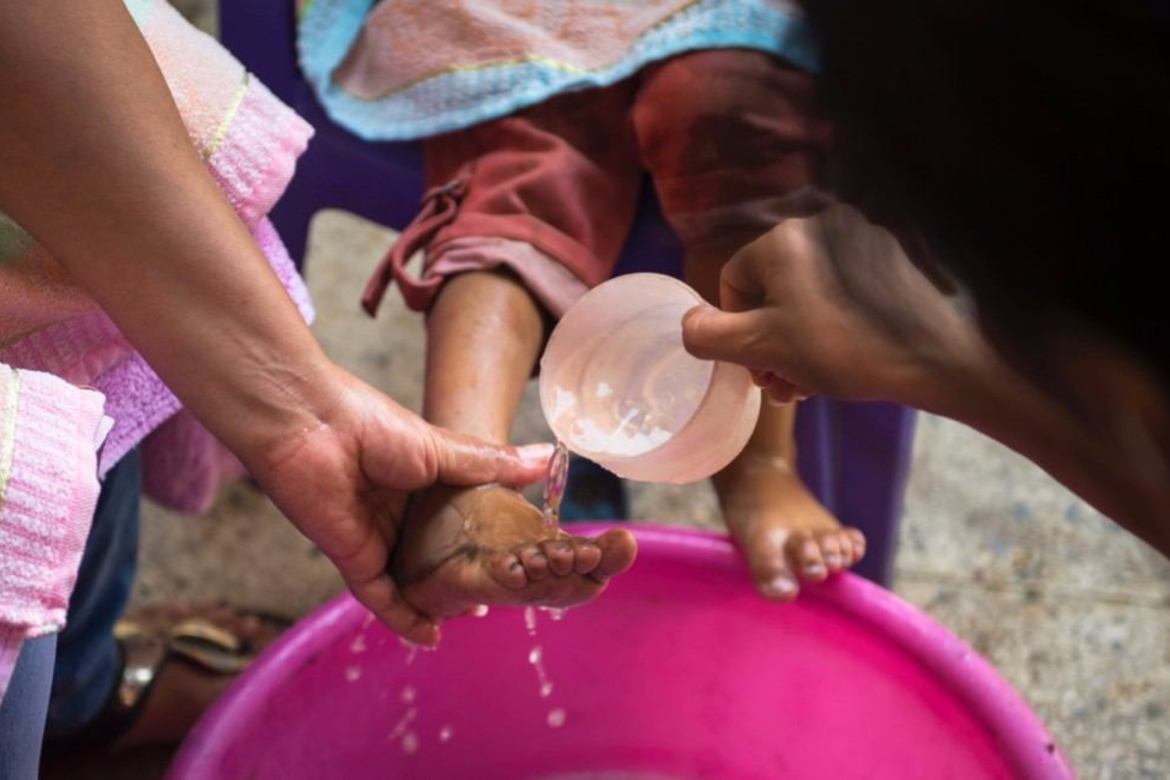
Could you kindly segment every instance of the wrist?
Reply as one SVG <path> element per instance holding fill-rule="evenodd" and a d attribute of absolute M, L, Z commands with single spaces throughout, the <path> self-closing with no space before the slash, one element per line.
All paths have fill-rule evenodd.
<path fill-rule="evenodd" d="M 348 375 L 317 350 L 316 354 L 302 354 L 295 360 L 272 365 L 257 365 L 241 371 L 237 382 L 213 407 L 205 421 L 210 428 L 256 477 L 265 472 L 288 451 L 315 431 L 331 424 L 342 407 L 349 383 Z"/>
<path fill-rule="evenodd" d="M 965 421 L 973 409 L 980 409 L 993 400 L 997 382 L 996 377 L 1002 373 L 1002 363 L 970 321 L 963 319 L 943 324 L 895 371 L 887 399 L 935 414 Z"/>

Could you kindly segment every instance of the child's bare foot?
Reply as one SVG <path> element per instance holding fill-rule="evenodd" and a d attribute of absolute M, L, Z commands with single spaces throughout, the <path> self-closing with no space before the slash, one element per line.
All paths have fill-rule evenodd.
<path fill-rule="evenodd" d="M 817 582 L 858 562 L 864 554 L 865 538 L 856 528 L 843 528 L 809 491 L 782 457 L 753 456 L 746 453 L 714 479 L 725 521 L 734 539 L 747 558 L 752 577 L 761 593 L 771 599 L 789 601 L 797 596 L 800 581 Z"/>
<path fill-rule="evenodd" d="M 636 551 L 635 539 L 627 530 L 610 530 L 594 540 L 572 536 L 545 526 L 541 512 L 513 490 L 497 485 L 466 489 L 438 487 L 419 493 L 411 499 L 392 561 L 392 573 L 405 599 L 421 612 L 438 619 L 467 613 L 482 604 L 533 604 L 565 606 L 588 602 L 605 588 L 609 579 L 631 567 Z"/>

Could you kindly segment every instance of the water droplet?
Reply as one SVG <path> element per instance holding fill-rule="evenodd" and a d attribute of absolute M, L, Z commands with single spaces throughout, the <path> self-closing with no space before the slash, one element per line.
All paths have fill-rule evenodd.
<path fill-rule="evenodd" d="M 553 454 L 549 462 L 542 491 L 543 504 L 542 513 L 545 526 L 549 528 L 555 528 L 559 521 L 559 511 L 565 491 L 569 464 L 569 452 L 564 443 L 558 440 Z"/>
<path fill-rule="evenodd" d="M 352 665 L 347 667 L 344 672 L 345 679 L 349 682 L 355 682 L 361 678 L 362 674 L 362 670 L 360 666 Z"/>
<path fill-rule="evenodd" d="M 550 619 L 555 622 L 562 621 L 567 610 L 563 608 L 547 607 L 540 607 L 541 611 L 549 615 Z"/>
<path fill-rule="evenodd" d="M 536 673 L 539 685 L 539 689 L 541 697 L 547 697 L 551 694 L 553 686 L 548 676 L 543 664 L 543 657 L 542 646 L 536 645 L 529 653 L 528 658 L 528 662 L 533 666 Z"/>
<path fill-rule="evenodd" d="M 358 634 L 353 640 L 350 645 L 350 649 L 351 653 L 358 654 L 364 652 L 367 648 L 364 634 Z"/>
<path fill-rule="evenodd" d="M 414 702 L 416 697 L 416 690 L 413 686 L 407 685 L 403 690 L 400 697 L 402 702 L 408 704 Z"/>
<path fill-rule="evenodd" d="M 535 636 L 536 630 L 536 612 L 533 606 L 527 606 L 524 611 L 524 619 L 526 628 L 529 636 Z"/>
<path fill-rule="evenodd" d="M 419 745 L 419 741 L 417 735 L 413 732 L 407 732 L 402 739 L 402 748 L 405 753 L 409 755 L 413 755 L 417 752 Z"/>
<path fill-rule="evenodd" d="M 417 717 L 418 709 L 415 707 L 410 707 L 399 720 L 390 734 L 388 739 L 392 741 L 396 740 L 405 734 L 409 725 Z"/>
<path fill-rule="evenodd" d="M 558 728 L 564 725 L 566 717 L 565 709 L 560 708 L 556 708 L 549 711 L 547 718 L 547 723 L 550 728 Z"/>
<path fill-rule="evenodd" d="M 445 725 L 440 728 L 439 735 L 439 741 L 444 743 L 450 741 L 454 732 L 453 727 L 449 725 Z"/>

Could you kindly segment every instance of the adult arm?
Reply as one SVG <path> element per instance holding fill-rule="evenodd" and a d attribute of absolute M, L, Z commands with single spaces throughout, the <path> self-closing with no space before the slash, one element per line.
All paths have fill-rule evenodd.
<path fill-rule="evenodd" d="M 84 3 L 28 3 L 5 0 L 0 6 L 0 172 L 0 207 L 32 234 L 101 306 L 189 409 L 241 459 L 287 516 L 335 562 L 356 597 L 390 626 L 418 642 L 434 642 L 437 631 L 402 602 L 384 569 L 393 545 L 401 494 L 439 480 L 454 484 L 533 481 L 541 472 L 546 450 L 520 452 L 491 446 L 432 427 L 328 361 L 250 236 L 221 195 L 190 142 L 161 73 L 121 0 L 96 0 Z"/>
<path fill-rule="evenodd" d="M 959 299 L 947 295 L 907 258 L 891 234 L 866 222 L 855 210 L 837 205 L 815 218 L 788 221 L 741 251 L 725 267 L 721 282 L 721 309 L 697 307 L 684 318 L 684 341 L 696 356 L 742 363 L 779 399 L 813 392 L 854 400 L 882 398 L 961 421 L 1028 457 L 1097 508 L 1164 552 L 1170 554 L 1170 540 L 1158 508 L 1165 505 L 1165 487 L 1143 482 L 1128 465 L 1110 454 L 1077 417 L 1017 373 L 987 342 Z"/>

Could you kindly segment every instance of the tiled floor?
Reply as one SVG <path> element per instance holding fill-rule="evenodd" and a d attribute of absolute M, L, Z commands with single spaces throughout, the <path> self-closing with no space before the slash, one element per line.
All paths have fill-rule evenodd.
<path fill-rule="evenodd" d="M 1059 488 L 1034 467 L 991 442 L 947 421 L 927 418 L 920 426 L 894 590 L 953 629 L 993 662 L 1044 718 L 1083 777 L 1163 778 L 1170 776 L 1170 564 Z"/>
<path fill-rule="evenodd" d="M 897 564 L 896 591 L 954 630 L 994 663 L 1044 718 L 1084 778 L 1170 778 L 1170 566 L 1142 544 L 1121 532 L 1021 459 L 957 424 L 926 417 L 920 423 Z M 299 615 L 337 591 L 340 584 L 326 561 L 292 531 L 265 500 L 244 486 L 229 490 L 209 518 L 180 517 L 147 507 L 137 600 L 221 598 Z M 326 213 L 316 220 L 309 264 L 310 283 L 319 311 L 316 332 L 332 356 L 408 405 L 418 407 L 423 342 L 419 318 L 405 311 L 393 292 L 376 323 L 357 312 L 360 285 L 393 238 L 390 233 L 346 215 Z M 681 488 L 639 487 L 634 500 L 635 515 L 718 526 L 714 497 L 706 484 Z M 541 439 L 542 423 L 531 393 L 514 433 L 517 440 Z"/>

